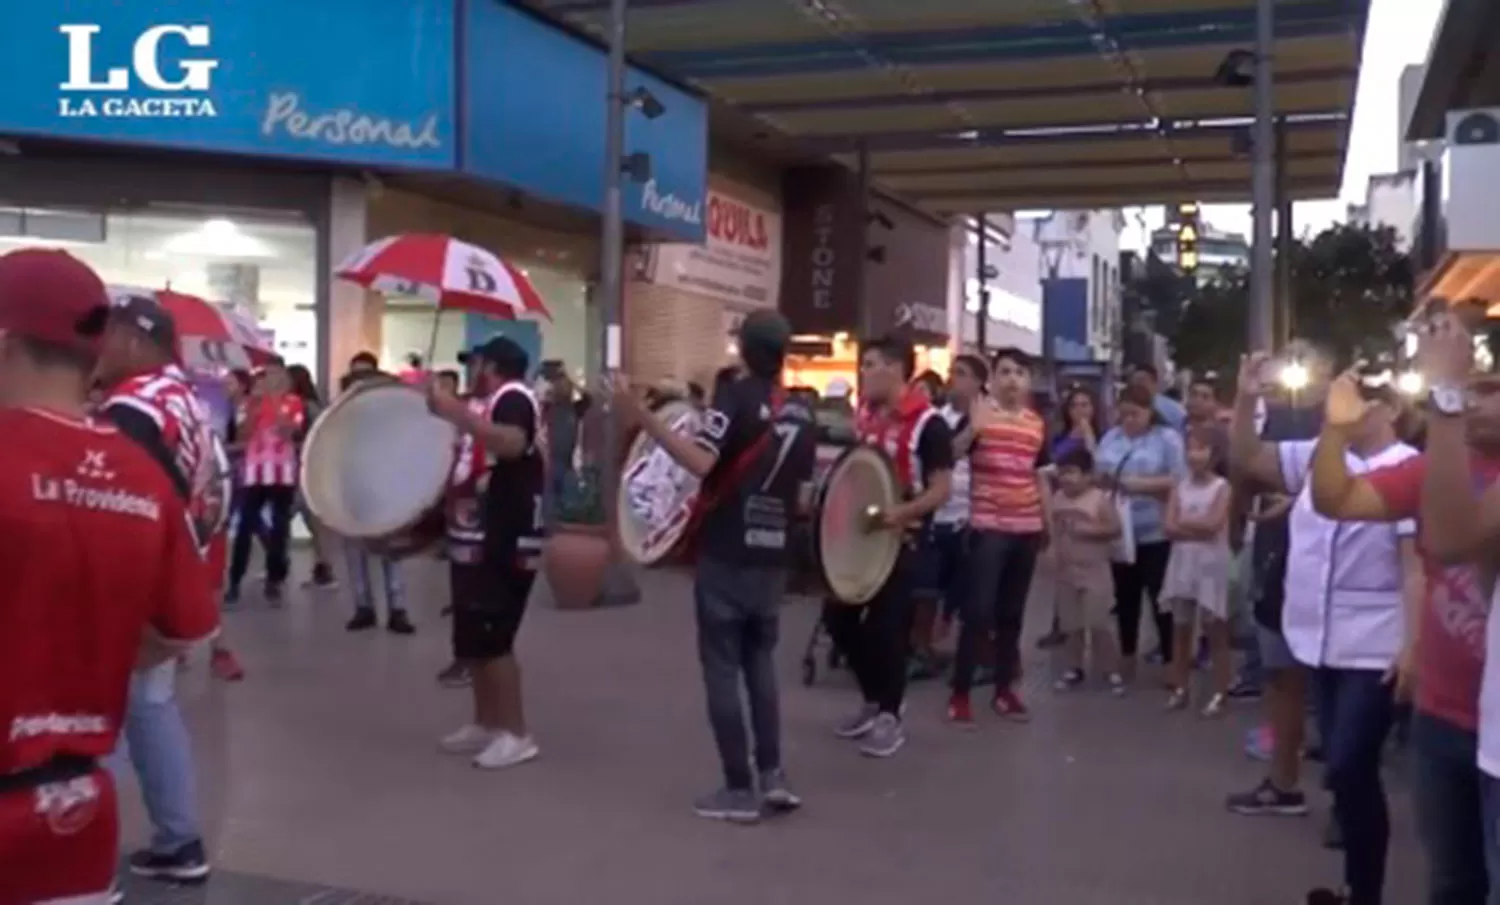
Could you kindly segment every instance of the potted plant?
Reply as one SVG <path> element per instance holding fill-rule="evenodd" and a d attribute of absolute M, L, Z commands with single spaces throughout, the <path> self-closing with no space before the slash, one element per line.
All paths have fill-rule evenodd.
<path fill-rule="evenodd" d="M 597 467 L 584 467 L 568 474 L 557 502 L 554 521 L 543 553 L 544 574 L 559 609 L 586 609 L 596 605 L 601 592 L 610 554 L 610 539 Z"/>

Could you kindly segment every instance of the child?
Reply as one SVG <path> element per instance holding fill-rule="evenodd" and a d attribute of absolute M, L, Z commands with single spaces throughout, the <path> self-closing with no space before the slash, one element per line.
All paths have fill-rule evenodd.
<path fill-rule="evenodd" d="M 1208 640 L 1212 667 L 1213 694 L 1201 713 L 1206 717 L 1218 716 L 1225 707 L 1230 681 L 1230 654 L 1228 617 L 1229 577 L 1232 557 L 1228 538 L 1229 482 L 1215 473 L 1214 437 L 1207 431 L 1197 427 L 1187 434 L 1185 453 L 1188 475 L 1174 487 L 1166 510 L 1166 534 L 1173 543 L 1161 598 L 1174 608 L 1174 655 L 1171 667 L 1171 691 L 1167 705 L 1170 711 L 1187 707 L 1197 620 L 1200 613 Z"/>
<path fill-rule="evenodd" d="M 1055 463 L 1058 489 L 1053 495 L 1050 507 L 1056 573 L 1055 588 L 1059 627 L 1065 638 L 1063 656 L 1068 667 L 1054 686 L 1060 691 L 1070 690 L 1083 682 L 1085 649 L 1091 635 L 1094 669 L 1107 672 L 1110 685 L 1117 695 L 1125 692 L 1113 631 L 1114 590 L 1111 568 L 1111 543 L 1121 532 L 1118 512 L 1110 497 L 1094 485 L 1094 457 L 1081 443 L 1066 450 Z"/>

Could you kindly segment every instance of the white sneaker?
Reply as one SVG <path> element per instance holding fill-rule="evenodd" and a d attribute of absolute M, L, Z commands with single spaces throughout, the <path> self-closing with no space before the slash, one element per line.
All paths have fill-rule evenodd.
<path fill-rule="evenodd" d="M 443 752 L 451 754 L 475 754 L 484 750 L 494 742 L 499 734 L 474 724 L 468 724 L 439 740 L 439 747 Z"/>
<path fill-rule="evenodd" d="M 531 737 L 518 737 L 504 731 L 498 735 L 481 751 L 475 756 L 473 763 L 475 767 L 483 769 L 499 769 L 518 765 L 533 759 L 539 755 L 539 747 Z"/>

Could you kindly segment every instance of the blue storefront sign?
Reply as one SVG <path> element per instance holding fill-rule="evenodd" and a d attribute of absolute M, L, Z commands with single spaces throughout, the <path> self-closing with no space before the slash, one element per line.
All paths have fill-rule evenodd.
<path fill-rule="evenodd" d="M 456 165 L 455 118 L 455 16 L 453 0 L 159 0 L 153 3 L 116 0 L 17 0 L 0 12 L 5 51 L 0 58 L 0 134 L 29 135 L 378 166 L 450 169 Z"/>
<path fill-rule="evenodd" d="M 1050 348 L 1053 360 L 1060 363 L 1093 361 L 1088 333 L 1089 313 L 1089 283 L 1084 278 L 1053 278 L 1043 280 L 1044 330 L 1044 348 Z"/>
<path fill-rule="evenodd" d="M 606 55 L 598 48 L 499 0 L 468 0 L 466 14 L 462 94 L 465 120 L 461 169 L 473 175 L 519 187 L 543 198 L 592 210 L 602 207 L 606 104 Z M 663 105 L 661 115 L 653 120 L 636 109 L 628 110 L 624 152 L 649 154 L 651 177 L 639 182 L 626 178 L 623 199 L 625 219 L 677 241 L 702 242 L 705 236 L 707 168 L 707 111 L 702 99 L 632 67 L 627 78 L 627 91 L 644 88 Z"/>

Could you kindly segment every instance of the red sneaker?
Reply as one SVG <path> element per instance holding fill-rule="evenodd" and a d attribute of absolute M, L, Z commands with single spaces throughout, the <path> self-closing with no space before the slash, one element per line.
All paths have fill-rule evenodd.
<path fill-rule="evenodd" d="M 1031 718 L 1031 713 L 1024 703 L 1014 691 L 1007 689 L 997 693 L 992 703 L 993 711 L 1002 718 L 1016 722 L 1029 722 Z"/>
<path fill-rule="evenodd" d="M 245 675 L 245 671 L 232 651 L 222 648 L 212 650 L 210 665 L 213 674 L 222 681 L 235 682 L 242 680 Z"/>
<path fill-rule="evenodd" d="M 965 730 L 973 730 L 977 728 L 973 715 L 969 698 L 967 696 L 955 695 L 950 698 L 947 710 L 947 720 L 957 728 Z"/>

